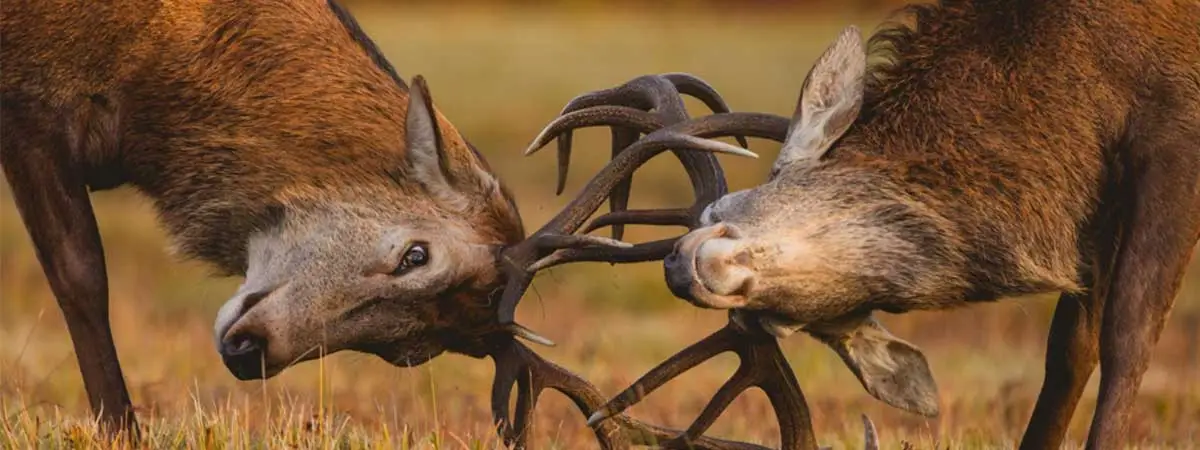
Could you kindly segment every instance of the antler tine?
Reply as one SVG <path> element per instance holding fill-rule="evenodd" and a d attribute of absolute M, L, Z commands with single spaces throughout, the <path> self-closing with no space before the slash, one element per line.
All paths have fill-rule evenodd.
<path fill-rule="evenodd" d="M 732 112 L 724 100 L 710 84 L 692 75 L 685 73 L 670 73 L 661 75 L 674 85 L 680 94 L 689 95 L 702 101 L 712 112 L 717 114 Z M 734 137 L 743 148 L 750 149 L 745 136 L 738 135 Z"/>
<path fill-rule="evenodd" d="M 623 263 L 633 263 L 660 260 L 666 257 L 672 250 L 678 237 L 636 244 L 631 247 L 622 249 L 608 248 L 589 248 L 561 249 L 539 260 L 530 266 L 530 271 L 535 272 L 566 263 L 589 261 L 596 262 L 608 262 L 612 264 Z"/>
<path fill-rule="evenodd" d="M 677 446 L 686 446 L 701 438 L 703 434 L 737 396 L 748 388 L 757 386 L 767 394 L 779 421 L 782 449 L 816 449 L 816 443 L 811 431 L 811 421 L 806 403 L 797 381 L 779 347 L 775 338 L 760 330 L 750 330 L 739 325 L 737 321 L 731 320 L 725 327 L 693 345 L 686 348 L 653 369 L 615 397 L 588 418 L 588 425 L 599 426 L 608 418 L 619 414 L 674 378 L 716 355 L 730 351 L 737 353 L 741 361 L 738 370 L 721 388 L 689 428 L 669 444 Z"/>
<path fill-rule="evenodd" d="M 628 210 L 611 212 L 593 220 L 582 230 L 584 234 L 606 226 L 621 224 L 666 225 L 678 225 L 685 224 L 689 219 L 691 211 L 687 209 L 657 209 L 653 210 Z"/>
<path fill-rule="evenodd" d="M 542 392 L 547 389 L 556 390 L 568 396 L 583 413 L 589 414 L 597 410 L 605 399 L 594 386 L 569 371 L 546 360 L 518 342 L 509 339 L 504 343 L 495 347 L 491 354 L 496 366 L 496 374 L 492 389 L 492 411 L 495 424 L 506 445 L 519 449 L 527 448 L 533 410 Z M 625 416 L 619 416 L 595 428 L 595 434 L 603 449 L 626 448 L 632 445 L 653 446 L 658 445 L 667 448 L 682 448 L 670 444 L 679 431 L 647 424 Z M 687 448 L 705 450 L 767 450 L 761 446 L 704 437 L 699 437 Z M 518 389 L 516 411 L 510 417 L 509 410 L 510 393 L 515 383 Z"/>
<path fill-rule="evenodd" d="M 632 186 L 632 173 L 617 183 L 609 195 L 609 212 L 621 212 L 627 210 Z M 611 159 L 615 157 L 626 148 L 636 142 L 640 135 L 637 130 L 613 127 L 611 131 Z M 617 239 L 623 239 L 624 224 L 612 224 L 611 228 L 612 238 Z"/>
<path fill-rule="evenodd" d="M 575 129 L 597 126 L 607 126 L 633 129 L 643 133 L 649 133 L 657 130 L 666 125 L 659 117 L 651 113 L 631 107 L 619 105 L 600 105 L 563 114 L 544 127 L 525 151 L 524 155 L 530 155 L 542 148 L 556 137 L 562 142 L 563 136 Z"/>
<path fill-rule="evenodd" d="M 875 425 L 865 413 L 861 417 L 863 422 L 864 430 L 864 450 L 878 450 L 879 447 L 877 431 Z"/>
<path fill-rule="evenodd" d="M 653 89 L 657 86 L 647 84 L 649 80 L 656 76 L 646 75 L 634 79 L 617 87 L 600 90 L 578 96 L 569 101 L 560 112 L 560 116 L 583 109 L 604 105 L 621 106 L 639 109 L 645 111 L 655 108 Z M 558 162 L 558 183 L 556 187 L 556 195 L 560 195 L 565 187 L 565 183 L 573 141 L 573 130 L 568 128 L 560 132 L 557 156 Z"/>

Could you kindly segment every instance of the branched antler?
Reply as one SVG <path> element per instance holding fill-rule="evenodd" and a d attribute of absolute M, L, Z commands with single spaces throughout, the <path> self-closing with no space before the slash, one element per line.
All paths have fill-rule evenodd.
<path fill-rule="evenodd" d="M 624 263 L 659 260 L 670 254 L 678 237 L 631 245 L 619 241 L 624 224 L 674 225 L 695 228 L 705 207 L 728 192 L 722 170 L 712 153 L 717 151 L 755 157 L 753 153 L 707 140 L 718 137 L 736 137 L 744 149 L 746 136 L 784 141 L 790 120 L 776 115 L 752 113 L 732 113 L 709 84 L 685 73 L 639 77 L 619 87 L 578 96 L 539 134 L 525 154 L 531 154 L 557 138 L 559 173 L 557 191 L 562 192 L 569 163 L 572 131 L 585 126 L 611 126 L 614 150 L 611 160 L 567 207 L 528 239 L 501 252 L 500 263 L 509 280 L 498 304 L 500 324 L 515 336 L 552 346 L 552 342 L 515 323 L 515 307 L 537 271 L 560 264 L 581 261 Z M 695 449 L 762 449 L 757 445 L 712 439 L 702 435 L 735 397 L 754 385 L 766 391 L 779 419 L 783 449 L 816 449 L 807 407 L 796 380 L 775 339 L 754 325 L 744 326 L 733 318 L 745 313 L 732 313 L 729 325 L 660 365 L 606 405 L 593 386 L 566 370 L 545 360 L 512 338 L 490 351 L 497 369 L 492 398 L 494 419 L 507 444 L 523 448 L 527 441 L 533 409 L 541 392 L 549 388 L 565 393 L 587 415 L 602 448 L 623 448 L 634 445 Z M 743 360 L 739 369 L 686 431 L 681 432 L 642 423 L 620 413 L 666 382 L 714 355 L 732 350 Z M 651 157 L 672 149 L 688 172 L 696 199 L 689 208 L 631 211 L 626 209 L 632 173 Z M 574 234 L 608 196 L 611 211 L 589 223 L 584 233 L 607 226 L 614 227 L 613 240 Z M 680 94 L 695 95 L 717 113 L 690 120 Z M 515 414 L 509 415 L 510 392 L 514 384 L 519 388 Z M 874 442 L 874 428 L 864 416 L 869 442 Z"/>
<path fill-rule="evenodd" d="M 522 449 L 527 447 L 533 411 L 542 392 L 547 389 L 557 390 L 565 395 L 587 416 L 599 410 L 605 399 L 594 386 L 567 370 L 544 359 L 518 341 L 509 338 L 506 342 L 496 347 L 491 355 L 496 365 L 496 374 L 492 390 L 492 410 L 497 429 L 507 446 Z M 622 415 L 593 428 L 596 436 L 603 449 L 623 449 L 632 446 L 654 446 L 671 449 L 722 450 L 767 450 L 767 447 L 699 436 L 683 447 L 674 437 L 680 435 L 679 431 L 647 424 Z M 509 415 L 510 393 L 515 384 L 518 388 L 515 412 Z"/>
<path fill-rule="evenodd" d="M 758 328 L 749 328 L 735 320 L 731 320 L 725 327 L 681 351 L 650 371 L 588 418 L 588 425 L 597 426 L 641 400 L 670 380 L 711 358 L 725 352 L 735 352 L 741 360 L 738 370 L 717 392 L 699 416 L 684 433 L 674 438 L 672 442 L 682 446 L 690 445 L 702 436 L 734 399 L 748 388 L 758 387 L 767 395 L 779 421 L 782 449 L 816 449 L 816 444 L 812 432 L 811 421 L 806 403 L 797 381 L 774 337 Z"/>
<path fill-rule="evenodd" d="M 514 322 L 515 308 L 537 271 L 563 263 L 581 261 L 605 261 L 613 263 L 629 263 L 662 259 L 672 248 L 674 239 L 631 245 L 593 239 L 567 246 L 564 236 L 574 235 L 607 197 L 613 212 L 596 220 L 587 231 L 604 226 L 614 226 L 614 240 L 621 237 L 620 226 L 635 223 L 693 226 L 704 207 L 727 192 L 722 169 L 711 152 L 721 152 L 757 157 L 749 151 L 737 151 L 704 139 L 721 134 L 701 133 L 711 120 L 689 121 L 680 93 L 696 96 L 717 112 L 728 111 L 728 107 L 711 86 L 696 77 L 684 74 L 642 76 L 618 87 L 579 96 L 568 103 L 560 117 L 546 127 L 535 140 L 526 154 L 532 153 L 555 138 L 559 138 L 559 192 L 563 187 L 571 149 L 571 134 L 577 127 L 608 126 L 614 129 L 613 158 L 562 211 L 526 240 L 502 250 L 499 262 L 508 280 L 498 311 L 500 324 L 516 335 L 540 343 L 553 343 Z M 634 171 L 652 157 L 666 150 L 673 150 L 689 175 L 696 200 L 687 210 L 626 211 L 629 182 Z M 788 121 L 756 123 L 746 135 L 758 136 L 786 129 Z M 762 120 L 765 115 L 749 115 Z"/>

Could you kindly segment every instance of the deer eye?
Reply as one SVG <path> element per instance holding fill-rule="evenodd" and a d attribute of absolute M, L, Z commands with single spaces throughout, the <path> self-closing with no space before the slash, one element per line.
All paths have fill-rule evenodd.
<path fill-rule="evenodd" d="M 392 275 L 397 276 L 402 275 L 413 268 L 423 266 L 428 262 L 429 258 L 427 246 L 423 243 L 417 243 L 410 246 L 405 252 L 398 267 L 393 271 Z"/>

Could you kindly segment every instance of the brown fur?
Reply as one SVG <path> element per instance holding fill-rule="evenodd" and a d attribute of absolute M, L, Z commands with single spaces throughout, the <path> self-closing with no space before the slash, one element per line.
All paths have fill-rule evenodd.
<path fill-rule="evenodd" d="M 4 43 L 15 51 L 5 52 L 4 93 L 34 98 L 54 109 L 80 109 L 95 145 L 85 145 L 88 182 L 93 191 L 129 183 L 153 198 L 183 253 L 215 262 L 222 273 L 237 274 L 244 272 L 245 236 L 272 223 L 281 209 L 311 197 L 329 197 L 335 190 L 352 199 L 395 195 L 396 187 L 404 189 L 403 157 L 405 88 L 370 58 L 378 51 L 364 49 L 323 1 L 269 2 L 251 7 L 240 1 L 137 2 L 105 7 L 67 2 L 5 2 Z M 507 208 L 481 215 L 479 225 L 491 229 L 499 240 L 522 234 L 519 230 L 496 228 L 519 223 Z M 465 142 L 454 140 L 448 148 L 458 170 L 477 162 Z M 40 34 L 14 32 L 55 26 L 56 40 L 42 39 Z M 78 22 L 55 23 L 59 17 L 75 17 Z M 441 127 L 454 136 L 454 128 L 442 119 Z M 38 11 L 55 12 L 37 18 Z M 98 49 L 96 43 L 113 42 Z"/>
<path fill-rule="evenodd" d="M 444 117 L 438 115 L 440 171 L 465 197 L 450 196 L 413 181 L 416 175 L 405 145 L 407 87 L 342 7 L 319 0 L 245 2 L 229 0 L 206 0 L 91 2 L 11 0 L 2 3 L 2 60 L 3 166 L 71 329 L 93 408 L 104 408 L 105 422 L 134 421 L 107 325 L 107 294 L 101 246 L 85 191 L 132 185 L 152 199 L 180 252 L 210 262 L 223 275 L 244 275 L 248 269 L 249 246 L 254 236 L 284 236 L 313 228 L 344 237 L 347 262 L 338 270 L 352 271 L 370 262 L 351 260 L 375 244 L 377 236 L 365 234 L 394 223 L 450 224 L 466 241 L 495 246 L 517 242 L 524 234 L 515 203 L 481 158 Z M 438 305 L 463 297 L 464 288 L 481 297 L 499 285 L 498 274 L 486 258 L 466 267 Z M 332 280 L 291 287 L 293 291 L 345 288 L 347 281 Z M 377 340 L 345 345 L 369 350 L 382 344 Z M 446 319 L 418 317 L 434 329 Z M 320 263 L 304 262 L 319 275 Z M 359 319 L 383 320 L 385 313 Z"/>
<path fill-rule="evenodd" d="M 791 130 L 811 147 L 785 146 L 769 183 L 719 200 L 710 207 L 708 226 L 683 239 L 681 263 L 666 268 L 674 292 L 703 306 L 758 310 L 777 316 L 764 322 L 769 328 L 792 322 L 833 345 L 846 334 L 844 324 L 863 320 L 873 310 L 941 309 L 1033 293 L 1064 292 L 1048 342 L 1047 377 L 1022 448 L 1058 448 L 1076 403 L 1099 358 L 1102 370 L 1101 391 L 1088 448 L 1109 448 L 1123 441 L 1135 392 L 1200 231 L 1200 4 L 1189 1 L 993 1 L 975 0 L 909 7 L 913 23 L 887 25 L 869 41 L 869 54 L 839 38 L 809 75 L 801 100 L 811 111 L 798 111 Z M 823 128 L 806 127 L 804 119 L 831 112 L 857 115 L 855 121 L 826 121 Z M 849 62 L 869 55 L 876 59 L 859 83 Z M 861 110 L 842 105 L 862 91 Z M 858 361 L 895 372 L 915 369 Z"/>

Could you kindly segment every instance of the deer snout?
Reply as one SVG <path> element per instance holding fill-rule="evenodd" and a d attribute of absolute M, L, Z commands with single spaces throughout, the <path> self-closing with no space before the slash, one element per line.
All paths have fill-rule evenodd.
<path fill-rule="evenodd" d="M 269 340 L 268 333 L 252 315 L 251 311 L 260 303 L 272 294 L 272 290 L 254 290 L 247 293 L 241 293 L 228 301 L 219 311 L 216 327 L 216 345 L 224 363 L 233 375 L 240 380 L 247 380 L 267 377 L 272 374 L 266 372 L 265 363 Z"/>
<path fill-rule="evenodd" d="M 723 223 L 695 230 L 678 241 L 673 252 L 664 259 L 664 271 L 668 286 L 674 295 L 702 307 L 724 309 L 742 307 L 746 302 L 745 294 L 754 273 L 736 263 L 737 256 L 740 252 L 740 231 L 735 226 Z"/>
<path fill-rule="evenodd" d="M 695 259 L 697 277 L 707 290 L 715 294 L 728 296 L 733 295 L 744 295 L 748 292 L 750 282 L 755 274 L 739 261 L 744 255 L 740 241 L 727 238 L 715 238 L 704 242 L 697 250 Z"/>

